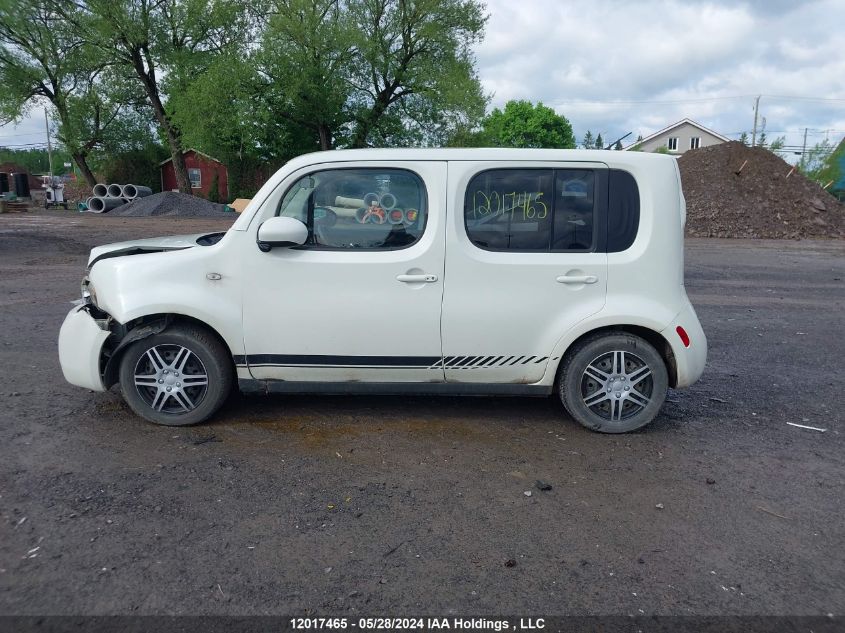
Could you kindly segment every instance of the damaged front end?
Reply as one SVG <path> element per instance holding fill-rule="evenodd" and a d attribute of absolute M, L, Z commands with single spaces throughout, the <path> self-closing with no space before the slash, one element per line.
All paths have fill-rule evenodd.
<path fill-rule="evenodd" d="M 101 370 L 102 353 L 107 340 L 113 335 L 109 328 L 110 316 L 99 313 L 91 303 L 77 302 L 67 315 L 60 329 L 58 344 L 60 364 L 65 378 L 69 383 L 96 391 L 106 391 Z"/>
<path fill-rule="evenodd" d="M 144 239 L 95 247 L 90 254 L 86 271 L 81 284 L 81 299 L 75 302 L 62 325 L 59 336 L 59 354 L 62 370 L 66 380 L 72 384 L 96 391 L 106 391 L 119 380 L 119 361 L 125 348 L 134 342 L 161 332 L 167 328 L 174 316 L 157 314 L 141 317 L 122 323 L 109 313 L 115 310 L 114 301 L 119 304 L 119 292 L 110 275 L 116 266 L 110 263 L 128 257 L 211 246 L 218 243 L 226 234 L 220 232 Z M 100 290 L 103 296 L 97 297 L 97 283 L 103 284 Z"/>
<path fill-rule="evenodd" d="M 118 381 L 120 352 L 131 343 L 163 331 L 169 324 L 170 316 L 156 315 L 121 324 L 98 306 L 96 288 L 91 282 L 89 276 L 90 266 L 81 283 L 81 299 L 74 302 L 61 327 L 58 342 L 60 363 L 64 377 L 71 384 L 97 391 L 106 391 Z"/>

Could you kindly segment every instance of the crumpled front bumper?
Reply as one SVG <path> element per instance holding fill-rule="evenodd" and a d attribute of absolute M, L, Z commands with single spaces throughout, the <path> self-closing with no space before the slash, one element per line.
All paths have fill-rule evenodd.
<path fill-rule="evenodd" d="M 60 364 L 65 378 L 71 384 L 97 391 L 106 391 L 100 372 L 100 361 L 103 345 L 110 336 L 110 332 L 101 328 L 84 305 L 78 305 L 73 307 L 67 315 L 61 327 L 58 342 Z"/>

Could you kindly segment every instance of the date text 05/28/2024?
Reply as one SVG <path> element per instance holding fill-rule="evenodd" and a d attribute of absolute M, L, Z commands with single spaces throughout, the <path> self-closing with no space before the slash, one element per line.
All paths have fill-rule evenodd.
<path fill-rule="evenodd" d="M 434 631 L 453 630 L 466 632 L 471 631 L 504 631 L 541 630 L 545 628 L 545 618 L 518 618 L 513 621 L 504 619 L 468 618 L 453 617 L 449 618 L 427 617 L 377 617 L 352 619 L 348 618 L 309 617 L 307 618 L 291 618 L 290 625 L 293 630 L 335 630 L 353 629 L 385 631 L 405 630 L 412 631 Z"/>

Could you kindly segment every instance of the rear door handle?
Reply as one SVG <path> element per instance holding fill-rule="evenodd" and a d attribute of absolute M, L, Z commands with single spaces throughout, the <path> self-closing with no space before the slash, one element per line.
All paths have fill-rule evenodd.
<path fill-rule="evenodd" d="M 401 274 L 396 276 L 396 279 L 401 282 L 408 283 L 432 283 L 437 281 L 437 276 L 432 274 Z"/>
<path fill-rule="evenodd" d="M 593 284 L 598 281 L 598 277 L 594 275 L 585 275 L 573 276 L 565 275 L 556 277 L 556 281 L 559 283 L 568 284 Z"/>

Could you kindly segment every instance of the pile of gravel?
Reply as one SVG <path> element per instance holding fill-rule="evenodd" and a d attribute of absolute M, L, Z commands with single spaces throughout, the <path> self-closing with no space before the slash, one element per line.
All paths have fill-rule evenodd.
<path fill-rule="evenodd" d="M 183 193 L 167 191 L 136 199 L 107 212 L 109 216 L 131 216 L 138 217 L 161 216 L 196 217 L 225 217 L 231 219 L 234 214 L 225 211 L 226 205 L 211 202 L 202 198 Z"/>
<path fill-rule="evenodd" d="M 691 236 L 707 237 L 792 239 L 805 238 L 845 238 L 845 207 L 816 183 L 808 179 L 778 156 L 762 147 L 750 148 L 739 142 L 730 142 L 687 152 L 678 159 L 687 206 L 687 233 Z"/>

